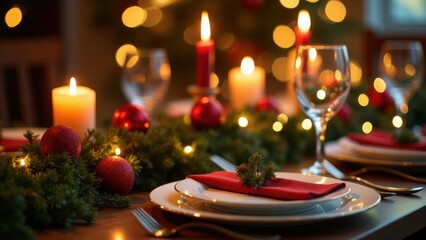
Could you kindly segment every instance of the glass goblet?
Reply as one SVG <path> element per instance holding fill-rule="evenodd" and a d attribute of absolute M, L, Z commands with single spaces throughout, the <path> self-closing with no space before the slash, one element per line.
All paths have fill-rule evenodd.
<path fill-rule="evenodd" d="M 136 52 L 128 52 L 126 55 L 120 78 L 122 91 L 129 102 L 140 105 L 151 115 L 160 104 L 166 94 L 169 84 L 171 73 L 167 54 L 165 49 L 158 48 L 154 49 L 142 48 L 138 48 Z"/>
<path fill-rule="evenodd" d="M 307 45 L 298 47 L 294 64 L 294 87 L 296 96 L 299 103 L 304 112 L 312 121 L 315 129 L 316 137 L 316 160 L 314 164 L 306 169 L 302 169 L 302 173 L 316 175 L 320 175 L 326 173 L 321 163 L 325 158 L 325 151 L 324 147 L 327 124 L 336 114 L 344 104 L 350 90 L 350 65 L 346 45 Z"/>
<path fill-rule="evenodd" d="M 405 130 L 406 126 L 406 115 L 408 112 L 408 104 L 413 94 L 420 86 L 424 78 L 425 67 L 422 44 L 417 41 L 386 41 L 381 48 L 378 66 L 379 66 L 380 74 L 386 84 L 386 88 L 394 102 L 397 116 L 401 117 L 402 122 L 400 128 Z"/>

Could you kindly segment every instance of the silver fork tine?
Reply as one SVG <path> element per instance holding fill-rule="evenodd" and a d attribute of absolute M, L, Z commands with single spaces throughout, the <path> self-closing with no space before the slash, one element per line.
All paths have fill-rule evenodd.
<path fill-rule="evenodd" d="M 157 231 L 163 228 L 163 226 L 147 213 L 143 208 L 138 208 L 138 210 L 145 218 L 148 222 L 152 224 L 152 225 L 155 229 Z"/>
<path fill-rule="evenodd" d="M 132 213 L 137 219 L 140 223 L 142 225 L 143 225 L 146 230 L 152 234 L 155 234 L 160 228 L 161 230 L 161 225 L 147 213 L 144 209 L 140 208 L 135 208 L 137 209 L 132 210 Z"/>

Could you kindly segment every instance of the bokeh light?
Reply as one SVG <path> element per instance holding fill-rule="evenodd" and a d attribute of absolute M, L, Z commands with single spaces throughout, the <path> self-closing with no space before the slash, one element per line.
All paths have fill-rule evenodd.
<path fill-rule="evenodd" d="M 185 154 L 189 154 L 193 152 L 193 150 L 192 146 L 188 146 L 190 145 L 186 146 L 185 146 L 183 150 Z"/>
<path fill-rule="evenodd" d="M 115 155 L 119 156 L 121 153 L 121 149 L 118 147 L 117 147 L 114 149 Z"/>
<path fill-rule="evenodd" d="M 332 0 L 328 1 L 325 7 L 325 13 L 328 19 L 331 21 L 336 23 L 341 22 L 345 19 L 346 15 L 346 8 L 344 4 L 340 1 L 335 0 Z"/>
<path fill-rule="evenodd" d="M 276 27 L 273 32 L 273 40 L 276 45 L 282 48 L 286 49 L 292 47 L 294 44 L 296 39 L 295 32 L 289 26 L 285 25 L 280 25 Z"/>
<path fill-rule="evenodd" d="M 287 57 L 280 57 L 274 60 L 272 66 L 272 73 L 275 78 L 279 81 L 284 82 L 289 80 L 289 76 L 288 59 Z"/>
<path fill-rule="evenodd" d="M 362 69 L 358 63 L 354 61 L 350 61 L 350 65 L 351 79 L 351 85 L 355 87 L 360 85 L 361 84 L 362 74 Z"/>
<path fill-rule="evenodd" d="M 5 21 L 6 25 L 10 28 L 13 28 L 17 26 L 21 23 L 23 15 L 21 9 L 18 7 L 12 7 L 12 8 L 8 10 L 5 16 Z"/>
<path fill-rule="evenodd" d="M 116 51 L 116 55 L 115 56 L 117 64 L 121 67 L 124 67 L 126 55 L 128 53 L 132 53 L 136 54 L 137 53 L 137 49 L 134 45 L 128 44 L 124 44 Z M 131 64 L 130 63 L 130 66 L 128 62 L 127 67 L 131 67 Z"/>
<path fill-rule="evenodd" d="M 321 89 L 317 91 L 317 95 L 316 93 L 318 99 L 320 100 L 324 100 L 326 96 L 326 92 L 322 89 Z"/>
<path fill-rule="evenodd" d="M 373 129 L 373 124 L 372 126 L 371 122 L 367 122 L 369 121 L 365 122 L 364 122 L 362 126 L 362 129 L 363 133 L 367 134 L 371 132 Z"/>
<path fill-rule="evenodd" d="M 283 124 L 281 122 L 277 121 L 273 123 L 272 128 L 275 132 L 280 132 L 283 128 Z"/>
<path fill-rule="evenodd" d="M 394 127 L 399 128 L 401 128 L 403 124 L 403 119 L 399 116 L 394 116 L 392 120 L 392 125 L 393 123 Z"/>
<path fill-rule="evenodd" d="M 240 117 L 238 120 L 238 125 L 243 128 L 247 127 L 248 125 L 248 119 L 245 117 Z"/>
<path fill-rule="evenodd" d="M 313 125 L 311 120 L 307 118 L 303 120 L 301 125 L 304 130 L 309 130 L 311 129 Z"/>
<path fill-rule="evenodd" d="M 284 124 L 286 124 L 288 121 L 288 116 L 286 114 L 282 113 L 277 116 L 277 120 Z"/>
<path fill-rule="evenodd" d="M 146 13 L 146 18 L 142 25 L 145 27 L 153 27 L 160 23 L 162 19 L 163 13 L 161 9 L 156 7 L 148 7 L 145 9 Z"/>
<path fill-rule="evenodd" d="M 124 11 L 122 15 L 122 21 L 125 26 L 131 28 L 135 28 L 141 26 L 145 21 L 147 17 L 147 11 L 142 8 L 138 6 L 131 6 Z"/>
<path fill-rule="evenodd" d="M 299 0 L 280 0 L 281 5 L 286 8 L 291 9 L 292 9 L 296 8 L 299 4 Z"/>
<path fill-rule="evenodd" d="M 195 45 L 195 44 L 199 39 L 199 29 L 194 25 L 188 27 L 184 30 L 183 35 L 184 41 L 190 45 Z"/>
<path fill-rule="evenodd" d="M 211 88 L 215 88 L 218 87 L 219 83 L 219 77 L 216 75 L 218 74 L 212 73 L 210 75 L 210 86 Z"/>
<path fill-rule="evenodd" d="M 384 80 L 380 78 L 376 78 L 373 83 L 374 88 L 377 92 L 382 93 L 386 90 L 386 84 Z"/>
<path fill-rule="evenodd" d="M 364 107 L 368 105 L 369 103 L 369 98 L 365 93 L 364 95 L 363 93 L 359 95 L 358 98 L 358 103 L 362 106 Z"/>

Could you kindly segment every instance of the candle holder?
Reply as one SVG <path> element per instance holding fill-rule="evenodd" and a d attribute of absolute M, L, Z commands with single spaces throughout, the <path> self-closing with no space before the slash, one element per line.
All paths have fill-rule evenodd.
<path fill-rule="evenodd" d="M 194 102 L 198 100 L 200 98 L 206 96 L 214 98 L 220 93 L 220 88 L 218 87 L 213 88 L 209 87 L 200 87 L 196 85 L 189 85 L 187 89 L 188 93 L 191 94 L 192 97 Z"/>

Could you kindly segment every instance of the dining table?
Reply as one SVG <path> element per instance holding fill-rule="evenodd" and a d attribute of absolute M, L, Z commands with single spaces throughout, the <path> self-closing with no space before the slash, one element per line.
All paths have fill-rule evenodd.
<path fill-rule="evenodd" d="M 278 235 L 285 239 L 417 239 L 426 234 L 426 189 L 414 194 L 408 195 L 396 195 L 384 198 L 374 207 L 365 211 L 349 216 L 345 216 L 307 224 L 288 224 L 269 226 L 250 226 L 226 223 L 226 221 L 216 223 L 233 230 L 260 235 Z M 154 204 L 150 200 L 150 192 L 133 191 L 131 195 L 131 205 L 127 208 L 111 208 L 99 210 L 96 221 L 91 224 L 76 222 L 71 228 L 63 229 L 53 229 L 37 230 L 36 239 L 41 240 L 59 239 L 63 240 L 106 239 L 120 240 L 133 239 L 155 239 L 142 226 L 133 215 L 131 210 L 137 208 L 143 208 L 162 224 L 168 227 L 173 227 L 190 221 L 206 221 L 202 219 L 185 216 L 164 210 Z M 414 186 L 422 186 L 426 188 L 426 184 L 414 182 L 390 175 L 379 173 L 367 173 L 362 176 L 377 183 L 403 187 Z M 229 237 L 210 230 L 200 229 L 189 229 L 182 232 L 176 239 L 228 239 Z M 312 164 L 313 159 L 308 158 L 298 163 L 287 165 L 281 170 L 287 172 L 299 172 L 303 168 Z M 360 166 L 344 164 L 342 162 L 330 161 L 345 173 L 353 172 Z"/>

